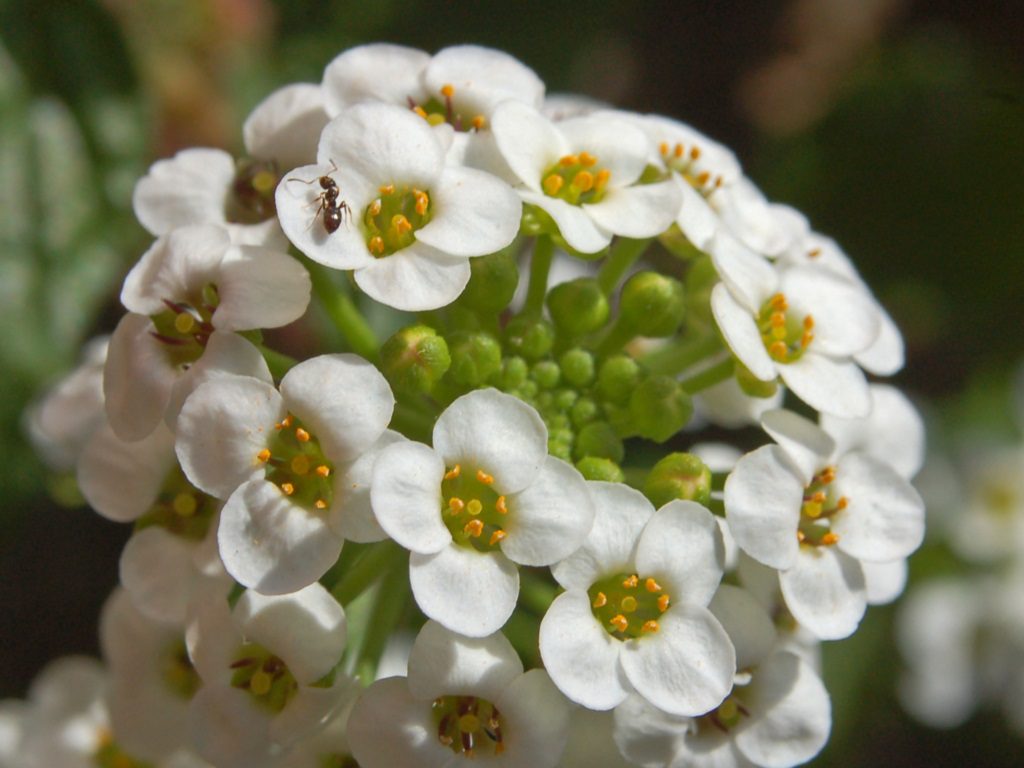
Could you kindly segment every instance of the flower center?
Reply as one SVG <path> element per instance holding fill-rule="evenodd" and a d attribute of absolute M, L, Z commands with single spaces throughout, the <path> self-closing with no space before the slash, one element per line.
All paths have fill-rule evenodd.
<path fill-rule="evenodd" d="M 799 359 L 813 340 L 814 319 L 810 314 L 802 317 L 789 311 L 788 303 L 783 293 L 776 293 L 763 304 L 757 318 L 757 323 L 764 344 L 770 356 L 776 361 L 782 363 L 790 363 Z"/>
<path fill-rule="evenodd" d="M 697 718 L 697 724 L 698 732 L 709 727 L 727 733 L 740 724 L 743 717 L 749 717 L 750 713 L 734 694 L 730 694 L 717 708 Z"/>
<path fill-rule="evenodd" d="M 598 158 L 585 151 L 578 154 L 566 155 L 542 174 L 542 188 L 548 196 L 562 199 L 574 205 L 597 203 L 603 198 L 610 175 L 609 169 L 597 167 Z"/>
<path fill-rule="evenodd" d="M 258 644 L 254 643 L 244 643 L 236 653 L 236 660 L 231 665 L 232 672 L 231 685 L 238 689 L 248 691 L 258 703 L 274 713 L 280 713 L 297 692 L 299 685 L 283 660 Z"/>
<path fill-rule="evenodd" d="M 462 753 L 465 757 L 499 755 L 504 751 L 502 728 L 502 718 L 495 706 L 487 700 L 473 696 L 442 696 L 433 702 L 432 707 L 437 729 L 438 740 L 457 754 Z"/>
<path fill-rule="evenodd" d="M 359 764 L 352 755 L 339 753 L 321 754 L 317 764 L 318 768 L 360 768 Z"/>
<path fill-rule="evenodd" d="M 458 132 L 480 131 L 486 127 L 486 119 L 481 113 L 466 119 L 463 114 L 456 106 L 453 101 L 455 90 L 451 84 L 444 84 L 436 96 L 432 97 L 422 104 L 415 104 L 410 100 L 410 105 L 413 111 L 433 126 L 448 123 Z"/>
<path fill-rule="evenodd" d="M 608 577 L 592 584 L 588 591 L 593 615 L 612 636 L 623 641 L 659 631 L 659 617 L 670 607 L 670 597 L 653 577 L 642 579 L 636 574 L 619 573 Z"/>
<path fill-rule="evenodd" d="M 407 187 L 397 188 L 393 183 L 379 188 L 379 196 L 367 206 L 363 218 L 368 250 L 377 257 L 390 255 L 416 242 L 415 232 L 429 222 L 432 216 L 430 198 L 427 191 Z"/>
<path fill-rule="evenodd" d="M 659 146 L 660 155 L 668 168 L 678 173 L 697 191 L 702 195 L 706 197 L 722 185 L 722 176 L 713 176 L 709 171 L 696 169 L 696 162 L 703 155 L 699 146 L 693 145 L 687 150 L 684 144 L 678 142 L 672 146 L 667 142 L 661 142 Z"/>
<path fill-rule="evenodd" d="M 142 761 L 132 757 L 121 749 L 114 740 L 113 736 L 109 731 L 105 730 L 100 733 L 98 741 L 98 746 L 92 757 L 92 763 L 98 768 L 153 768 L 153 763 Z"/>
<path fill-rule="evenodd" d="M 833 485 L 836 475 L 836 469 L 832 466 L 827 466 L 816 474 L 804 491 L 797 537 L 801 544 L 817 546 L 830 546 L 839 542 L 839 536 L 831 530 L 831 518 L 848 506 L 848 499 L 844 496 L 838 496 Z"/>
<path fill-rule="evenodd" d="M 280 177 L 276 162 L 251 159 L 238 160 L 235 176 L 226 203 L 226 217 L 229 222 L 244 224 L 255 224 L 267 220 L 276 215 L 275 193 Z"/>
<path fill-rule="evenodd" d="M 219 501 L 195 488 L 187 479 L 179 466 L 175 465 L 174 469 L 169 473 L 154 503 L 149 510 L 136 520 L 134 528 L 137 531 L 153 526 L 159 526 L 173 534 L 192 541 L 202 541 L 206 536 L 212 520 L 219 507 Z"/>
<path fill-rule="evenodd" d="M 201 681 L 191 662 L 183 639 L 179 639 L 166 648 L 161 660 L 161 676 L 168 689 L 173 693 L 183 699 L 190 700 L 201 685 Z"/>
<path fill-rule="evenodd" d="M 280 487 L 282 493 L 301 506 L 321 510 L 329 508 L 332 498 L 332 485 L 329 479 L 334 468 L 324 455 L 317 438 L 306 429 L 298 418 L 289 413 L 283 420 L 275 425 L 276 433 L 271 436 L 266 447 L 257 454 L 256 460 L 266 465 L 266 479 Z"/>
<path fill-rule="evenodd" d="M 442 517 L 456 543 L 483 552 L 495 550 L 507 534 L 503 528 L 508 511 L 506 497 L 497 493 L 492 487 L 495 478 L 481 469 L 474 469 L 457 464 L 445 473 L 441 488 L 442 500 Z"/>
<path fill-rule="evenodd" d="M 186 369 L 202 355 L 210 336 L 213 332 L 212 317 L 219 303 L 219 295 L 217 287 L 212 283 L 206 283 L 196 298 L 178 302 L 163 298 L 163 302 L 167 309 L 150 317 L 154 328 L 149 334 L 164 345 L 166 355 L 174 366 Z"/>

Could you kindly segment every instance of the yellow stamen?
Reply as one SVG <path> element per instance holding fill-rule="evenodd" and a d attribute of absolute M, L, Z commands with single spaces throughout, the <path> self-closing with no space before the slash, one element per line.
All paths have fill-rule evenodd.
<path fill-rule="evenodd" d="M 472 118 L 471 123 L 473 128 L 478 131 L 483 130 L 486 126 L 486 118 L 482 115 L 477 115 Z"/>
<path fill-rule="evenodd" d="M 279 430 L 284 429 L 290 427 L 293 422 L 291 414 L 289 414 L 279 423 L 275 424 L 275 428 Z"/>
<path fill-rule="evenodd" d="M 798 542 L 802 543 L 804 542 L 806 538 L 805 534 L 801 531 L 797 530 L 796 534 Z"/>
<path fill-rule="evenodd" d="M 293 483 L 285 482 L 280 485 L 280 487 L 283 493 L 287 496 L 293 495 L 295 489 Z"/>
<path fill-rule="evenodd" d="M 393 184 L 389 184 L 385 185 L 382 185 L 379 189 L 380 194 L 386 196 L 394 194 L 395 188 Z"/>
<path fill-rule="evenodd" d="M 607 596 L 602 592 L 598 592 L 598 593 L 592 605 L 595 608 L 599 608 L 604 607 L 607 603 Z"/>
<path fill-rule="evenodd" d="M 660 612 L 665 612 L 669 608 L 670 602 L 670 598 L 668 594 L 663 594 L 658 598 L 657 603 Z"/>
<path fill-rule="evenodd" d="M 822 515 L 822 508 L 821 504 L 811 501 L 804 503 L 802 508 L 803 514 L 812 519 L 816 519 Z"/>
<path fill-rule="evenodd" d="M 820 248 L 814 248 L 807 253 L 810 258 L 816 258 L 820 256 L 822 252 Z"/>
<path fill-rule="evenodd" d="M 311 438 L 310 434 L 307 431 L 300 427 L 295 430 L 296 439 L 302 443 L 308 442 Z"/>
<path fill-rule="evenodd" d="M 481 725 L 479 718 L 470 712 L 459 717 L 458 722 L 459 729 L 465 732 L 475 732 L 479 730 Z"/>
<path fill-rule="evenodd" d="M 461 465 L 457 464 L 443 476 L 445 480 L 450 480 L 458 478 L 461 473 Z"/>
<path fill-rule="evenodd" d="M 504 515 L 508 513 L 505 496 L 499 496 L 495 504 L 495 508 L 498 513 Z"/>
<path fill-rule="evenodd" d="M 638 607 L 638 602 L 634 596 L 625 596 L 620 602 L 620 608 L 623 613 L 631 613 L 636 611 Z"/>
<path fill-rule="evenodd" d="M 690 151 L 689 155 L 690 155 L 691 160 L 697 160 L 701 155 L 701 149 L 697 146 L 693 146 Z"/>
<path fill-rule="evenodd" d="M 326 509 L 328 505 L 325 500 L 321 499 L 317 499 L 314 503 L 315 508 L 321 510 Z"/>
<path fill-rule="evenodd" d="M 839 540 L 839 535 L 833 532 L 828 532 L 822 536 L 821 543 L 826 546 L 830 546 L 836 544 Z"/>
<path fill-rule="evenodd" d="M 786 322 L 786 316 L 784 312 L 776 311 L 770 315 L 770 324 L 773 328 L 784 327 Z"/>
<path fill-rule="evenodd" d="M 774 341 L 769 348 L 769 354 L 776 359 L 784 359 L 787 357 L 788 349 L 786 345 L 783 341 Z"/>
<path fill-rule="evenodd" d="M 788 308 L 788 303 L 785 297 L 782 293 L 776 293 L 769 300 L 770 305 L 773 309 L 785 312 Z"/>
<path fill-rule="evenodd" d="M 252 185 L 255 190 L 262 193 L 266 193 L 271 191 L 276 187 L 278 180 L 275 174 L 264 170 L 256 173 L 252 180 Z"/>
<path fill-rule="evenodd" d="M 482 511 L 483 506 L 479 499 L 474 498 L 469 501 L 466 507 L 466 511 L 472 516 L 478 516 Z"/>
<path fill-rule="evenodd" d="M 391 227 L 399 234 L 404 234 L 412 230 L 412 225 L 407 218 L 407 217 L 402 214 L 395 214 L 391 220 Z"/>
<path fill-rule="evenodd" d="M 478 470 L 476 474 L 476 479 L 481 483 L 485 485 L 490 485 L 495 481 L 492 475 L 488 474 L 482 470 Z"/>
<path fill-rule="evenodd" d="M 779 326 L 773 325 L 771 332 L 771 337 L 778 341 L 784 340 L 787 334 L 786 330 L 784 325 Z"/>
<path fill-rule="evenodd" d="M 415 207 L 416 213 L 422 216 L 426 214 L 430 202 L 428 194 L 426 192 L 419 190 L 414 190 Z"/>
<path fill-rule="evenodd" d="M 298 454 L 290 461 L 290 467 L 293 473 L 300 476 L 308 473 L 311 467 L 309 457 L 304 454 Z"/>
<path fill-rule="evenodd" d="M 624 615 L 618 614 L 610 620 L 610 624 L 616 628 L 620 632 L 625 632 L 629 625 L 628 621 Z"/>
<path fill-rule="evenodd" d="M 835 480 L 835 466 L 827 466 L 817 476 L 820 483 L 829 484 Z"/>
<path fill-rule="evenodd" d="M 325 465 L 319 465 L 316 469 L 316 474 L 322 478 L 326 478 L 330 476 L 331 470 L 329 466 Z"/>
<path fill-rule="evenodd" d="M 654 578 L 647 578 L 645 581 L 645 587 L 648 592 L 655 593 L 661 591 L 662 589 L 661 585 L 657 583 Z"/>
<path fill-rule="evenodd" d="M 660 627 L 658 621 L 654 620 L 647 620 L 642 626 L 642 631 L 645 633 L 655 633 L 659 631 Z"/>
<path fill-rule="evenodd" d="M 676 143 L 674 147 L 674 156 L 679 159 L 684 153 L 684 146 L 680 143 Z"/>
<path fill-rule="evenodd" d="M 575 174 L 572 185 L 583 192 L 590 191 L 594 185 L 594 175 L 587 171 L 580 171 Z"/>
<path fill-rule="evenodd" d="M 465 507 L 465 502 L 461 499 L 457 497 L 452 497 L 449 501 L 448 505 L 452 515 L 456 515 L 461 513 Z"/>
<path fill-rule="evenodd" d="M 805 331 L 801 337 L 801 347 L 806 348 L 814 340 L 814 336 L 813 332 L 809 331 Z"/>
<path fill-rule="evenodd" d="M 249 685 L 250 691 L 257 696 L 262 696 L 269 692 L 272 684 L 272 678 L 266 673 L 260 670 L 252 675 Z"/>
<path fill-rule="evenodd" d="M 264 463 L 268 462 L 272 455 L 269 449 L 264 448 L 258 453 L 256 457 L 259 462 Z"/>
<path fill-rule="evenodd" d="M 429 125 L 434 126 L 442 125 L 446 122 L 445 115 L 437 112 L 432 112 L 427 117 L 427 121 Z"/>
<path fill-rule="evenodd" d="M 377 197 L 368 207 L 368 212 L 371 217 L 375 217 L 381 213 L 382 207 L 382 201 Z"/>
<path fill-rule="evenodd" d="M 623 581 L 622 584 L 623 587 L 629 589 L 635 588 L 638 586 L 639 580 L 637 575 L 633 574 Z"/>
<path fill-rule="evenodd" d="M 175 513 L 182 517 L 190 517 L 195 513 L 198 506 L 195 496 L 189 493 L 182 492 L 176 495 L 172 503 L 172 507 Z"/>
<path fill-rule="evenodd" d="M 475 538 L 478 538 L 483 533 L 484 523 L 479 519 L 473 519 L 466 523 L 463 529 L 463 532 Z"/>
<path fill-rule="evenodd" d="M 373 236 L 369 241 L 368 248 L 373 255 L 380 256 L 385 253 L 385 245 L 382 237 L 378 236 Z"/>
<path fill-rule="evenodd" d="M 560 176 L 556 174 L 551 174 L 542 181 L 542 186 L 546 194 L 553 196 L 557 195 L 564 185 L 564 179 Z"/>
<path fill-rule="evenodd" d="M 428 116 L 426 112 L 421 106 L 417 105 L 412 108 L 415 113 L 422 118 L 427 119 Z"/>
<path fill-rule="evenodd" d="M 597 163 L 597 157 L 585 151 L 579 154 L 579 161 L 582 166 L 587 167 L 591 167 Z"/>
<path fill-rule="evenodd" d="M 503 540 L 507 537 L 507 533 L 501 529 L 497 529 L 492 534 L 489 541 L 489 545 L 493 546 Z"/>
<path fill-rule="evenodd" d="M 181 312 L 175 317 L 174 326 L 178 333 L 185 334 L 191 332 L 195 325 L 195 318 L 188 312 Z"/>
<path fill-rule="evenodd" d="M 444 97 L 449 99 L 453 97 L 454 93 L 454 89 L 453 85 L 449 84 L 445 84 L 440 88 L 440 92 Z"/>
<path fill-rule="evenodd" d="M 601 191 L 605 186 L 610 178 L 610 172 L 607 168 L 603 168 L 597 172 L 595 180 L 594 189 L 597 191 Z"/>
<path fill-rule="evenodd" d="M 837 504 L 837 510 L 843 510 L 847 508 L 849 503 L 847 497 L 843 496 L 838 499 Z"/>
<path fill-rule="evenodd" d="M 559 163 L 563 166 L 569 167 L 571 166 L 578 165 L 580 161 L 577 155 L 570 154 L 564 156 L 560 158 Z"/>
<path fill-rule="evenodd" d="M 662 156 L 667 156 L 669 152 L 669 146 L 667 142 L 663 141 L 659 143 L 659 151 Z"/>
<path fill-rule="evenodd" d="M 708 182 L 710 178 L 710 174 L 706 171 L 699 173 L 696 179 L 701 186 L 705 186 Z"/>

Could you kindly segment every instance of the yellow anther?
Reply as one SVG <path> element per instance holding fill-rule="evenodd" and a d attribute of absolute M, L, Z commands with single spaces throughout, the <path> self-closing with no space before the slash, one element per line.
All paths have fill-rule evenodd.
<path fill-rule="evenodd" d="M 822 252 L 820 248 L 813 248 L 808 253 L 808 257 L 812 258 L 816 258 L 820 256 Z"/>
<path fill-rule="evenodd" d="M 445 115 L 441 113 L 437 112 L 432 112 L 426 118 L 429 125 L 434 126 L 442 125 L 446 122 Z"/>
<path fill-rule="evenodd" d="M 830 546 L 836 544 L 839 540 L 839 535 L 833 532 L 828 532 L 822 536 L 821 543 L 826 546 Z"/>
<path fill-rule="evenodd" d="M 407 218 L 407 217 L 402 214 L 395 214 L 391 220 L 391 227 L 399 234 L 404 234 L 412 230 L 412 225 Z"/>
<path fill-rule="evenodd" d="M 624 615 L 618 614 L 610 620 L 610 624 L 615 627 L 616 630 L 620 632 L 625 632 L 629 626 L 629 622 Z"/>
<path fill-rule="evenodd" d="M 594 186 L 594 189 L 598 191 L 602 190 L 610 178 L 610 171 L 606 168 L 602 168 L 596 175 Z"/>
<path fill-rule="evenodd" d="M 504 515 L 508 513 L 505 496 L 499 496 L 495 504 L 495 508 L 498 513 Z"/>
<path fill-rule="evenodd" d="M 322 478 L 326 478 L 330 476 L 331 472 L 331 468 L 327 465 L 321 464 L 316 467 L 316 474 Z"/>
<path fill-rule="evenodd" d="M 638 607 L 638 602 L 636 598 L 632 596 L 625 596 L 620 602 L 620 610 L 624 613 L 631 613 L 636 611 Z"/>
<path fill-rule="evenodd" d="M 310 434 L 307 431 L 300 427 L 297 427 L 295 431 L 296 438 L 299 442 L 303 443 L 308 442 L 311 438 Z"/>
<path fill-rule="evenodd" d="M 560 176 L 556 174 L 551 174 L 543 180 L 542 185 L 544 192 L 550 196 L 555 196 L 562 188 L 564 184 L 564 179 Z"/>
<path fill-rule="evenodd" d="M 484 523 L 479 519 L 473 519 L 466 523 L 463 529 L 464 533 L 475 538 L 477 538 L 483 533 Z"/>
<path fill-rule="evenodd" d="M 578 165 L 580 162 L 578 155 L 569 154 L 564 156 L 560 158 L 559 163 L 563 166 L 568 167 Z"/>
<path fill-rule="evenodd" d="M 265 463 L 269 461 L 272 455 L 269 449 L 263 448 L 256 456 L 257 460 L 262 463 Z"/>
<path fill-rule="evenodd" d="M 496 545 L 507 537 L 507 533 L 501 529 L 496 529 L 492 534 L 489 540 L 489 544 L 492 546 Z"/>
<path fill-rule="evenodd" d="M 788 355 L 788 348 L 784 341 L 774 341 L 770 346 L 768 351 L 771 356 L 778 360 L 785 360 Z"/>
<path fill-rule="evenodd" d="M 701 155 L 701 149 L 697 146 L 693 146 L 690 151 L 689 155 L 691 160 L 697 160 Z"/>
<path fill-rule="evenodd" d="M 660 592 L 662 589 L 661 585 L 657 583 L 654 578 L 647 578 L 645 581 L 645 587 L 647 591 L 653 593 Z"/>
<path fill-rule="evenodd" d="M 812 315 L 806 315 L 803 321 L 803 327 L 807 330 L 812 330 L 814 327 L 814 320 Z"/>
<path fill-rule="evenodd" d="M 604 607 L 607 603 L 607 596 L 602 592 L 598 592 L 598 593 L 592 604 L 593 608 L 599 608 Z"/>
<path fill-rule="evenodd" d="M 414 190 L 413 194 L 415 201 L 415 210 L 418 215 L 425 215 L 428 209 L 430 201 L 429 196 L 426 192 L 419 190 Z"/>
<path fill-rule="evenodd" d="M 191 313 L 187 312 L 181 312 L 175 317 L 174 326 L 177 332 L 182 334 L 186 334 L 192 331 L 195 325 L 195 319 Z"/>
<path fill-rule="evenodd" d="M 427 119 L 428 116 L 426 111 L 421 106 L 417 105 L 412 108 L 414 112 L 422 118 Z"/>
<path fill-rule="evenodd" d="M 395 188 L 393 184 L 386 184 L 379 187 L 379 192 L 381 195 L 388 196 L 394 194 Z"/>
<path fill-rule="evenodd" d="M 798 542 L 802 543 L 805 541 L 806 537 L 803 531 L 797 530 L 796 535 Z"/>
<path fill-rule="evenodd" d="M 772 308 L 778 311 L 786 311 L 788 308 L 788 303 L 783 293 L 776 293 L 770 298 L 769 303 Z"/>
<path fill-rule="evenodd" d="M 597 157 L 593 155 L 588 152 L 584 151 L 579 154 L 579 161 L 582 166 L 587 167 L 591 167 L 597 163 Z"/>
<path fill-rule="evenodd" d="M 698 185 L 705 186 L 708 182 L 710 178 L 710 174 L 706 171 L 699 173 L 697 177 Z"/>
<path fill-rule="evenodd" d="M 824 491 L 818 491 L 811 495 L 810 500 L 814 502 L 819 504 L 823 504 L 826 500 L 827 496 Z"/>
<path fill-rule="evenodd" d="M 669 608 L 670 602 L 670 598 L 668 594 L 663 594 L 658 598 L 657 603 L 660 612 L 665 612 Z"/>
<path fill-rule="evenodd" d="M 444 478 L 446 480 L 451 480 L 455 479 L 459 477 L 461 473 L 461 465 L 456 464 L 453 468 L 445 473 Z"/>
<path fill-rule="evenodd" d="M 721 187 L 723 183 L 723 178 L 720 176 L 715 178 L 714 186 L 716 189 Z"/>
<path fill-rule="evenodd" d="M 477 516 L 482 512 L 483 506 L 479 499 L 474 498 L 470 500 L 466 506 L 466 511 L 472 516 Z"/>
<path fill-rule="evenodd" d="M 438 739 L 441 744 L 445 746 L 450 746 L 453 742 L 453 738 L 445 734 L 439 734 Z"/>
<path fill-rule="evenodd" d="M 658 621 L 654 620 L 648 620 L 643 623 L 642 628 L 643 633 L 655 633 L 659 631 L 660 627 Z"/>
<path fill-rule="evenodd" d="M 467 713 L 460 716 L 458 720 L 459 729 L 464 732 L 474 732 L 479 730 L 481 725 L 479 718 L 475 715 L 471 713 Z"/>
<path fill-rule="evenodd" d="M 835 480 L 835 474 L 836 470 L 834 466 L 829 465 L 824 468 L 818 473 L 817 478 L 822 484 L 829 484 Z"/>
<path fill-rule="evenodd" d="M 453 97 L 454 93 L 454 86 L 450 84 L 445 84 L 440 88 L 440 92 L 444 97 L 449 99 Z"/>
<path fill-rule="evenodd" d="M 370 217 L 374 217 L 378 216 L 381 212 L 382 208 L 382 201 L 377 197 L 368 207 L 368 213 Z"/>
<path fill-rule="evenodd" d="M 587 171 L 578 171 L 575 175 L 572 182 L 573 186 L 583 192 L 589 191 L 593 188 L 595 179 L 593 174 Z"/>
<path fill-rule="evenodd" d="M 847 508 L 849 503 L 847 497 L 841 496 L 838 500 L 836 506 L 838 510 L 843 510 Z"/>
<path fill-rule="evenodd" d="M 477 115 L 472 118 L 471 123 L 472 128 L 478 131 L 483 130 L 486 126 L 486 118 L 482 115 Z"/>
<path fill-rule="evenodd" d="M 289 482 L 285 482 L 280 485 L 280 487 L 283 493 L 287 496 L 293 495 L 295 489 L 293 484 Z"/>
<path fill-rule="evenodd" d="M 662 156 L 667 156 L 669 152 L 670 148 L 667 142 L 663 141 L 659 143 L 659 151 Z"/>
<path fill-rule="evenodd" d="M 786 322 L 786 316 L 784 312 L 776 311 L 770 315 L 770 323 L 773 328 L 784 327 Z"/>
<path fill-rule="evenodd" d="M 172 503 L 172 507 L 175 513 L 182 517 L 190 517 L 195 513 L 198 506 L 195 496 L 190 493 L 183 492 L 176 495 Z"/>
<path fill-rule="evenodd" d="M 821 504 L 811 501 L 803 503 L 802 510 L 803 514 L 812 519 L 816 519 L 820 517 L 822 513 L 822 508 Z"/>
<path fill-rule="evenodd" d="M 311 470 L 311 463 L 309 457 L 304 454 L 298 454 L 291 459 L 290 466 L 292 472 L 297 475 L 305 475 Z"/>
<path fill-rule="evenodd" d="M 632 589 L 637 587 L 639 583 L 639 579 L 637 575 L 633 574 L 623 581 L 622 584 L 623 588 Z"/>
<path fill-rule="evenodd" d="M 478 469 L 476 475 L 476 479 L 481 483 L 485 485 L 491 485 L 494 481 L 493 476 L 483 471 Z"/>
<path fill-rule="evenodd" d="M 449 509 L 453 515 L 457 515 L 461 513 L 465 507 L 465 502 L 461 499 L 457 497 L 451 497 L 448 504 Z"/>
<path fill-rule="evenodd" d="M 328 505 L 325 500 L 321 499 L 317 499 L 314 503 L 315 508 L 321 510 L 326 509 Z"/>
<path fill-rule="evenodd" d="M 385 245 L 382 237 L 378 236 L 373 236 L 368 243 L 368 248 L 370 252 L 376 256 L 382 256 L 385 252 Z"/>
<path fill-rule="evenodd" d="M 676 143 L 674 147 L 674 156 L 679 159 L 684 153 L 685 149 L 683 143 Z"/>
<path fill-rule="evenodd" d="M 270 691 L 272 683 L 272 678 L 266 673 L 261 670 L 257 670 L 252 676 L 249 683 L 250 691 L 257 696 L 261 696 L 266 694 Z"/>
<path fill-rule="evenodd" d="M 814 338 L 813 332 L 809 331 L 804 331 L 803 335 L 802 333 L 800 344 L 802 348 L 807 348 Z"/>

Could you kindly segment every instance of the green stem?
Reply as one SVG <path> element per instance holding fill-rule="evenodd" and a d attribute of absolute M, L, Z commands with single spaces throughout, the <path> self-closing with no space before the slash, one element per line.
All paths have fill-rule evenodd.
<path fill-rule="evenodd" d="M 258 347 L 265 360 L 270 371 L 275 380 L 279 380 L 293 367 L 299 362 L 296 359 L 286 354 L 270 348 L 260 343 Z"/>
<path fill-rule="evenodd" d="M 408 607 L 410 595 L 407 558 L 403 549 L 392 563 L 389 572 L 385 575 L 368 623 L 362 646 L 355 669 L 357 675 L 364 685 L 369 685 L 374 679 L 385 645 Z"/>
<path fill-rule="evenodd" d="M 709 333 L 694 339 L 678 339 L 652 352 L 644 357 L 642 361 L 649 370 L 655 373 L 667 375 L 674 375 L 678 374 L 722 349 L 721 341 L 716 333 Z"/>
<path fill-rule="evenodd" d="M 523 315 L 531 315 L 540 316 L 547 290 L 547 284 L 554 251 L 554 242 L 550 236 L 540 236 L 536 240 L 531 258 L 530 271 L 527 294 L 522 312 Z"/>
<path fill-rule="evenodd" d="M 343 572 L 331 589 L 332 595 L 344 606 L 360 595 L 378 579 L 391 561 L 397 560 L 402 551 L 394 542 L 385 541 L 367 546 Z"/>
<path fill-rule="evenodd" d="M 520 588 L 519 603 L 539 616 L 543 616 L 557 595 L 558 590 L 555 584 L 538 572 L 520 569 Z"/>
<path fill-rule="evenodd" d="M 695 375 L 681 381 L 680 385 L 684 391 L 692 395 L 730 378 L 734 372 L 733 358 L 729 357 L 724 360 Z"/>
<path fill-rule="evenodd" d="M 372 362 L 376 362 L 379 357 L 379 342 L 374 332 L 357 307 L 344 283 L 335 278 L 336 272 L 316 263 L 306 260 L 305 265 L 310 273 L 314 292 L 329 317 L 345 338 L 353 351 Z"/>
<path fill-rule="evenodd" d="M 615 243 L 600 269 L 597 278 L 599 286 L 605 295 L 611 295 L 624 275 L 643 253 L 651 241 L 650 239 L 634 239 L 619 237 Z"/>
<path fill-rule="evenodd" d="M 621 314 L 606 332 L 594 348 L 594 352 L 599 357 L 604 357 L 612 354 L 624 348 L 626 344 L 634 338 L 637 334 L 627 324 L 623 322 Z"/>

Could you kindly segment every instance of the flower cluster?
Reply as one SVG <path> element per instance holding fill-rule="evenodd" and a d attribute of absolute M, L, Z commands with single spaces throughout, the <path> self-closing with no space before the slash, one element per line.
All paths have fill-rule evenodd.
<path fill-rule="evenodd" d="M 245 156 L 192 148 L 155 164 L 134 190 L 135 213 L 156 240 L 126 277 L 120 297 L 127 312 L 111 337 L 29 417 L 34 439 L 59 470 L 74 466 L 83 497 L 100 515 L 134 525 L 101 626 L 105 666 L 86 665 L 87 688 L 48 672 L 9 717 L 13 766 L 62 766 L 84 759 L 111 766 L 451 766 L 470 758 L 504 766 L 798 765 L 821 751 L 831 728 L 830 700 L 818 673 L 817 642 L 850 636 L 869 604 L 889 601 L 901 592 L 906 560 L 923 538 L 923 503 L 909 482 L 923 457 L 921 420 L 901 392 L 866 378 L 895 373 L 904 363 L 900 333 L 841 250 L 796 211 L 765 199 L 728 149 L 681 122 L 547 94 L 531 69 L 502 52 L 469 45 L 428 53 L 380 43 L 345 51 L 327 66 L 321 83 L 286 85 L 257 106 L 243 126 Z M 297 361 L 262 333 L 294 322 L 316 354 Z M 762 427 L 738 434 L 736 446 L 697 444 L 705 425 Z M 75 758 L 35 757 L 54 731 L 75 734 Z M 640 442 L 671 444 L 651 466 L 626 451 Z M 359 311 L 374 302 L 418 317 L 378 310 L 372 324 Z"/>

